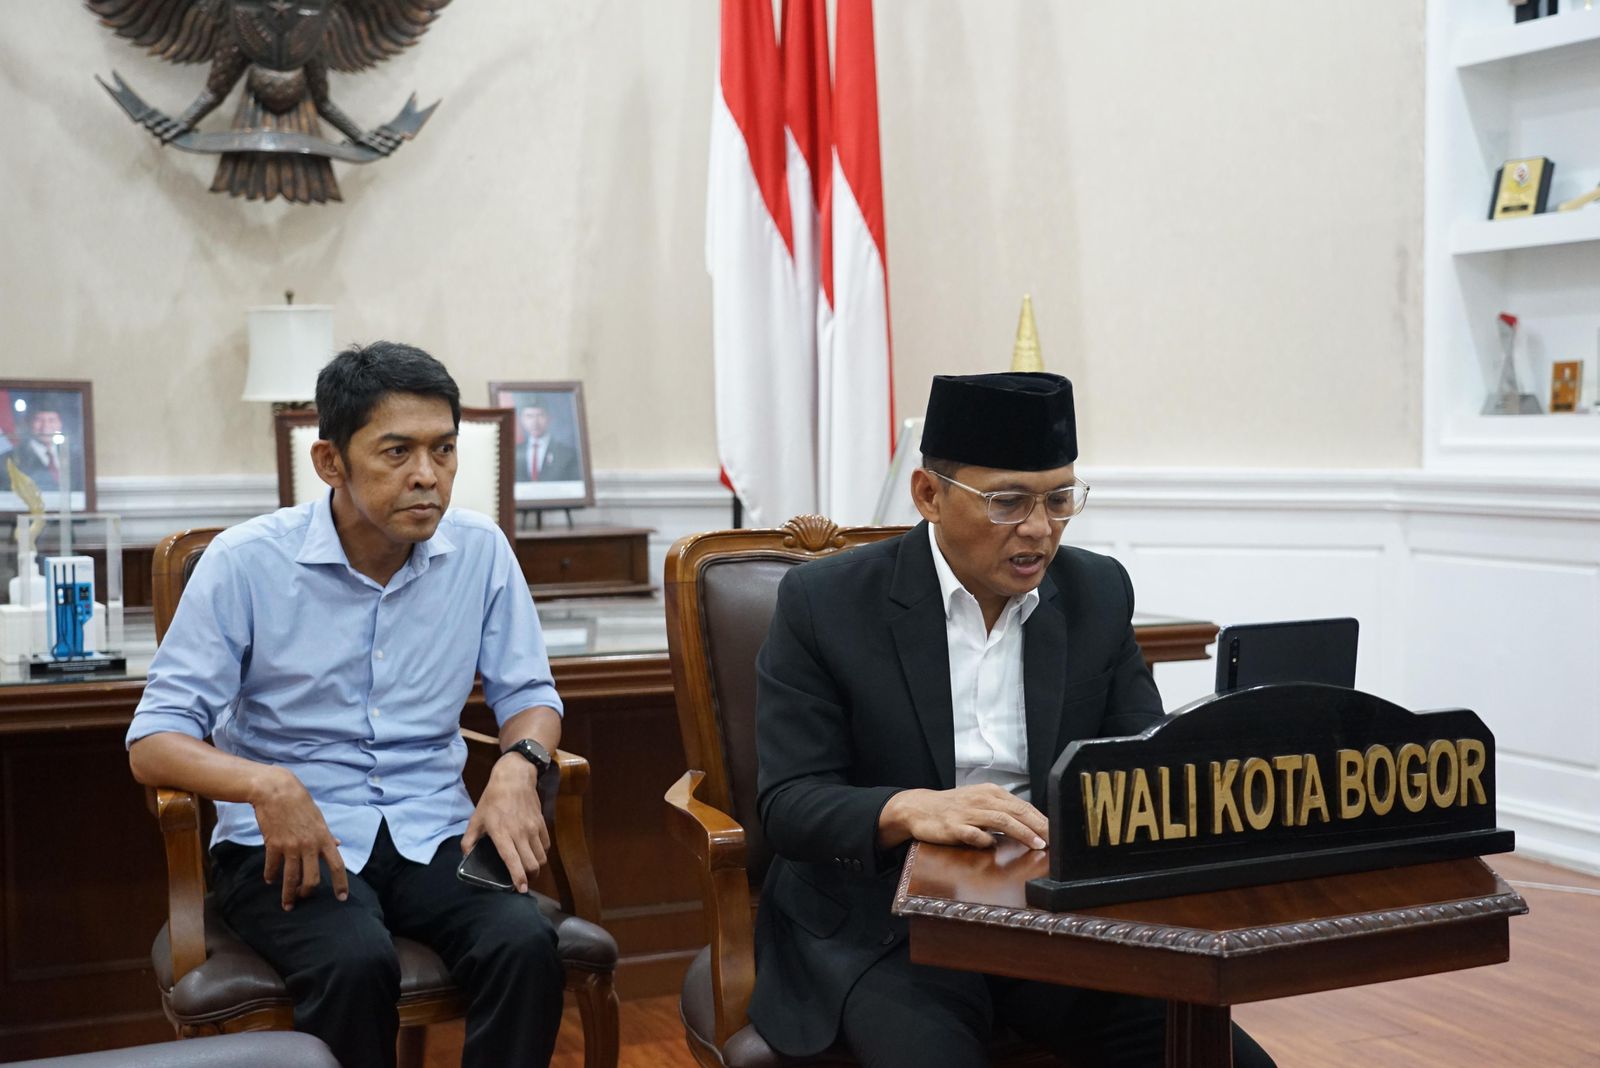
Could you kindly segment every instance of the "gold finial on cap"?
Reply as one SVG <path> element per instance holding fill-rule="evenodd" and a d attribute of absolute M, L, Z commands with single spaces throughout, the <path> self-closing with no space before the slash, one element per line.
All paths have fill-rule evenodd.
<path fill-rule="evenodd" d="M 1031 301 L 1031 295 L 1025 294 L 1023 298 L 1010 369 L 1014 372 L 1039 372 L 1044 370 Z"/>

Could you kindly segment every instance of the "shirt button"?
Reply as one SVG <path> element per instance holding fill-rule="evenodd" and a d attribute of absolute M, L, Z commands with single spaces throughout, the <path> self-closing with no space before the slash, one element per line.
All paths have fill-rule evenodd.
<path fill-rule="evenodd" d="M 370 783 L 375 786 L 381 784 L 381 776 L 374 774 L 369 779 Z"/>
<path fill-rule="evenodd" d="M 375 650 L 375 658 L 380 661 L 384 659 L 384 654 L 382 650 Z"/>
<path fill-rule="evenodd" d="M 372 711 L 372 718 L 376 719 L 383 714 L 383 709 L 374 707 Z"/>

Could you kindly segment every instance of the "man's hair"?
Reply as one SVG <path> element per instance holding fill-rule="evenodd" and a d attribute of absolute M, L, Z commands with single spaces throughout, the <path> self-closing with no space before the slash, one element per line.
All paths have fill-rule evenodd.
<path fill-rule="evenodd" d="M 922 458 L 922 467 L 930 471 L 948 478 L 954 478 L 957 472 L 963 465 L 957 462 L 924 454 Z"/>
<path fill-rule="evenodd" d="M 458 386 L 442 364 L 421 349 L 397 342 L 379 341 L 364 345 L 350 345 L 319 371 L 315 394 L 320 437 L 333 443 L 343 456 L 353 436 L 370 419 L 373 411 L 388 393 L 402 393 L 439 398 L 448 401 L 455 426 L 460 427 L 460 399 Z"/>

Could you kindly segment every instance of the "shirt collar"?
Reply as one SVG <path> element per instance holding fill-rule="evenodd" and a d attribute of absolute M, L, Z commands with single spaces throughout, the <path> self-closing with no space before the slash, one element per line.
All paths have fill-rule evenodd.
<path fill-rule="evenodd" d="M 961 583 L 950 567 L 937 540 L 935 524 L 929 523 L 928 530 L 934 563 L 939 582 L 947 620 L 953 616 L 958 601 L 962 596 L 976 605 L 976 599 Z M 1024 594 L 1011 598 L 1006 607 L 1017 606 L 1019 623 L 1025 623 L 1039 603 L 1039 592 L 1037 586 Z"/>
<path fill-rule="evenodd" d="M 339 564 L 350 567 L 347 555 L 340 540 L 333 520 L 331 503 L 332 489 L 310 501 L 307 534 L 295 561 L 305 564 Z M 410 555 L 402 571 L 414 571 L 419 574 L 426 571 L 432 558 L 453 551 L 456 547 L 444 532 L 443 519 L 430 538 L 419 544 Z"/>

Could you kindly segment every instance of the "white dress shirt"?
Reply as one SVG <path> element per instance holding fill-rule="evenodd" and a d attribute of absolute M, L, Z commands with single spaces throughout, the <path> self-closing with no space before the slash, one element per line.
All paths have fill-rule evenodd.
<path fill-rule="evenodd" d="M 945 610 L 954 732 L 956 786 L 994 782 L 1026 801 L 1030 795 L 1023 671 L 1023 626 L 1040 601 L 1037 589 L 1009 599 L 992 629 L 986 630 L 981 605 L 954 575 L 939 546 L 934 525 L 928 528 Z"/>

